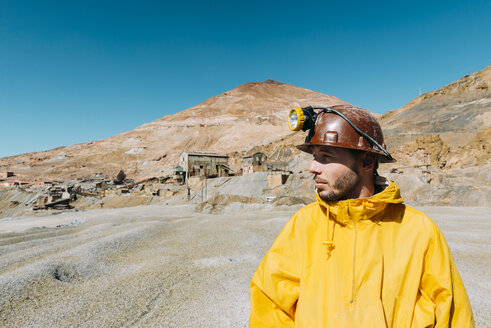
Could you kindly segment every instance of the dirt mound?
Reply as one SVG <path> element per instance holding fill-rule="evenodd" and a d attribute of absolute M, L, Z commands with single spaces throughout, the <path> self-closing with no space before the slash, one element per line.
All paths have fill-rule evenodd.
<path fill-rule="evenodd" d="M 285 205 L 290 206 L 302 204 L 305 205 L 311 203 L 311 199 L 308 198 L 288 196 L 282 196 L 275 198 L 272 202 L 276 205 L 280 206 L 281 205 Z"/>
<path fill-rule="evenodd" d="M 225 194 L 220 194 L 215 196 L 210 199 L 200 203 L 195 207 L 195 211 L 198 212 L 216 214 L 220 214 L 224 212 L 225 208 L 233 203 L 252 204 L 264 204 L 265 200 L 261 198 L 257 197 L 237 195 Z"/>

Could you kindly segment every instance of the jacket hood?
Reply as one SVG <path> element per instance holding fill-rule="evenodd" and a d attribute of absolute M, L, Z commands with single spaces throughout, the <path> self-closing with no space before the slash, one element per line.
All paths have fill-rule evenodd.
<path fill-rule="evenodd" d="M 379 177 L 375 184 L 387 186 L 384 190 L 370 197 L 366 198 L 349 199 L 340 201 L 326 202 L 320 198 L 316 191 L 315 193 L 318 203 L 324 210 L 329 212 L 328 217 L 344 225 L 346 225 L 349 221 L 354 220 L 358 221 L 361 220 L 375 219 L 376 215 L 384 210 L 388 204 L 396 204 L 403 203 L 403 200 L 400 194 L 400 190 L 396 183 L 381 177 Z"/>

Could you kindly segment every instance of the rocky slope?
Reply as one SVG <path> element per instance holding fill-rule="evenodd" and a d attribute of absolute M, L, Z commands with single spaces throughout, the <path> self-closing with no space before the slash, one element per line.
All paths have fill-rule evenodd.
<path fill-rule="evenodd" d="M 29 153 L 0 159 L 0 171 L 8 170 L 16 172 L 17 178 L 32 181 L 73 179 L 100 172 L 114 177 L 122 168 L 133 179 L 166 174 L 177 165 L 178 156 L 184 151 L 204 150 L 232 155 L 231 165 L 239 168 L 241 156 L 257 146 L 271 144 L 292 134 L 285 123 L 289 109 L 295 106 L 305 106 L 313 104 L 326 106 L 346 103 L 340 99 L 301 88 L 271 80 L 263 82 L 247 83 L 217 96 L 213 97 L 198 105 L 173 115 L 169 115 L 121 134 L 102 140 L 33 153 Z"/>
<path fill-rule="evenodd" d="M 151 176 L 161 176 L 169 173 L 177 164 L 178 157 L 182 151 L 205 150 L 229 155 L 232 168 L 240 168 L 242 156 L 259 151 L 266 153 L 271 160 L 284 166 L 296 173 L 308 170 L 309 156 L 299 152 L 293 145 L 303 142 L 304 133 L 293 133 L 287 128 L 286 117 L 289 109 L 294 106 L 321 105 L 325 106 L 346 103 L 337 98 L 279 82 L 269 80 L 264 82 L 248 83 L 209 99 L 198 105 L 183 111 L 140 126 L 133 130 L 102 140 L 0 159 L 0 171 L 9 170 L 15 172 L 18 179 L 33 181 L 74 179 L 99 173 L 114 177 L 121 168 L 127 173 L 128 177 L 136 179 Z M 379 117 L 389 149 L 399 162 L 381 165 L 380 172 L 399 183 L 406 199 L 419 204 L 438 204 L 484 206 L 491 204 L 491 144 L 491 65 L 481 71 L 468 75 L 453 83 L 418 97 L 403 107 Z M 289 190 L 294 191 L 301 187 L 292 184 Z"/>
<path fill-rule="evenodd" d="M 437 139 L 441 139 L 442 147 L 452 147 L 439 161 L 444 161 L 449 157 L 455 161 L 451 165 L 458 166 L 473 164 L 480 164 L 489 158 L 489 136 L 491 125 L 491 65 L 483 70 L 466 76 L 455 82 L 434 91 L 423 94 L 398 110 L 390 111 L 383 115 L 380 119 L 388 145 L 392 150 L 404 152 L 401 146 L 417 139 L 420 148 L 424 148 L 426 143 L 430 149 Z M 478 157 L 477 161 L 473 162 L 474 156 Z M 409 151 L 412 145 L 405 150 Z M 431 164 L 437 164 L 434 160 Z"/>
<path fill-rule="evenodd" d="M 389 149 L 398 160 L 397 163 L 382 166 L 382 170 L 405 187 L 406 199 L 425 204 L 473 205 L 488 206 L 491 202 L 491 125 L 491 65 L 479 72 L 473 73 L 437 90 L 422 95 L 398 110 L 390 111 L 380 118 Z"/>

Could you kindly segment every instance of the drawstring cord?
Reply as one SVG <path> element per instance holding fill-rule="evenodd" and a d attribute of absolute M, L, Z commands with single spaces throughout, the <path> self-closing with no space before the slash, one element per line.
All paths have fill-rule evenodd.
<path fill-rule="evenodd" d="M 334 220 L 330 219 L 329 218 L 329 210 L 328 208 L 326 212 L 327 222 L 327 240 L 322 242 L 323 246 L 327 247 L 326 248 L 327 255 L 327 259 L 329 259 L 332 251 L 335 247 L 334 240 L 333 242 L 335 224 Z"/>
<path fill-rule="evenodd" d="M 336 224 L 334 219 L 330 218 L 330 213 L 329 208 L 326 208 L 327 230 L 327 240 L 323 241 L 322 244 L 326 249 L 327 255 L 327 259 L 330 259 L 331 253 L 335 248 L 335 244 L 333 240 L 334 238 L 334 231 Z M 363 209 L 368 210 L 375 210 L 373 203 L 369 202 L 363 202 L 362 205 Z M 347 217 L 350 217 L 349 210 L 349 199 L 348 204 L 346 211 Z M 363 215 L 363 219 L 367 219 L 367 215 Z M 357 223 L 353 222 L 355 225 Z M 356 225 L 354 228 L 356 229 Z"/>

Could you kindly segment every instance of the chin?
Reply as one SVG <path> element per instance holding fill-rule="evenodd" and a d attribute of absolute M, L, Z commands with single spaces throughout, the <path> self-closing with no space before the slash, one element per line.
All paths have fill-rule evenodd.
<path fill-rule="evenodd" d="M 321 191 L 319 192 L 318 193 L 319 197 L 325 201 L 329 202 L 332 201 L 337 201 L 341 199 L 341 195 L 335 193 L 331 191 Z"/>

